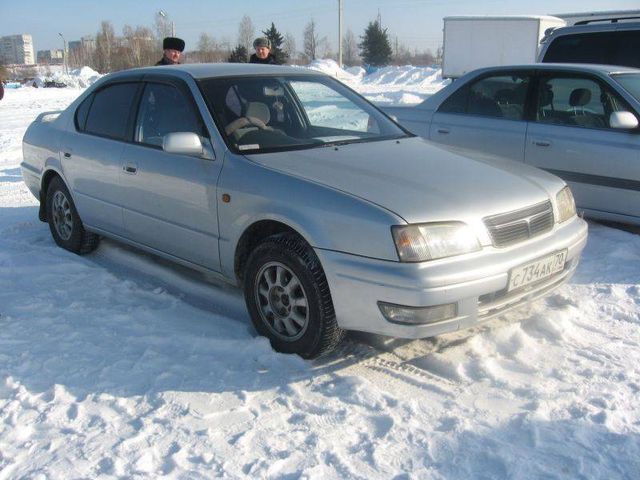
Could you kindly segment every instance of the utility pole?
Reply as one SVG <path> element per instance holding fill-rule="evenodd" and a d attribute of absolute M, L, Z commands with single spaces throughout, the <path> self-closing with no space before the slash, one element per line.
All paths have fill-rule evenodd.
<path fill-rule="evenodd" d="M 68 74 L 67 57 L 67 44 L 65 39 L 62 33 L 59 33 L 59 36 L 62 38 L 63 42 L 63 70 L 65 74 Z"/>
<path fill-rule="evenodd" d="M 342 43 L 343 33 L 342 34 L 343 26 L 343 7 L 342 0 L 338 0 L 339 6 L 339 29 L 338 52 L 339 50 L 338 59 L 338 65 L 342 68 L 343 60 L 343 47 Z"/>

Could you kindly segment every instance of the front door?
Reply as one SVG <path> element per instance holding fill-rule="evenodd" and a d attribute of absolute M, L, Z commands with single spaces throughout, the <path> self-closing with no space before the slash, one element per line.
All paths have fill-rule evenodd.
<path fill-rule="evenodd" d="M 601 214 L 640 217 L 640 135 L 637 129 L 630 131 L 612 129 L 609 123 L 610 113 L 617 111 L 631 111 L 631 107 L 612 89 L 599 79 L 583 75 L 571 75 L 559 72 L 541 76 L 538 87 L 535 116 L 528 129 L 525 156 L 526 162 L 560 176 L 571 186 L 578 208 L 594 216 Z"/>
<path fill-rule="evenodd" d="M 122 157 L 121 184 L 126 194 L 126 202 L 124 210 L 124 224 L 128 237 L 141 244 L 181 259 L 216 271 L 220 270 L 218 247 L 218 232 L 216 186 L 223 160 L 167 153 L 162 148 L 162 139 L 166 134 L 174 132 L 192 132 L 200 135 L 203 143 L 210 143 L 206 130 L 188 89 L 166 83 L 146 83 L 142 96 L 136 122 L 134 143 L 126 146 Z"/>

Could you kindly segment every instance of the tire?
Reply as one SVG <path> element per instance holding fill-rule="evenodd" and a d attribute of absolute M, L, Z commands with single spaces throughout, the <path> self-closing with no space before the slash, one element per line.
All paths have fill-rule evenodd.
<path fill-rule="evenodd" d="M 99 243 L 100 237 L 93 233 L 86 231 L 78 214 L 69 191 L 61 178 L 56 176 L 50 183 L 46 193 L 46 218 L 49 225 L 52 236 L 57 245 L 67 250 L 77 254 L 86 254 L 96 249 Z"/>
<path fill-rule="evenodd" d="M 297 235 L 289 233 L 270 236 L 249 255 L 244 276 L 244 293 L 247 307 L 253 323 L 258 333 L 268 338 L 276 351 L 287 353 L 294 353 L 308 359 L 317 357 L 333 350 L 343 338 L 344 332 L 337 324 L 335 313 L 327 280 L 317 257 L 309 245 Z"/>

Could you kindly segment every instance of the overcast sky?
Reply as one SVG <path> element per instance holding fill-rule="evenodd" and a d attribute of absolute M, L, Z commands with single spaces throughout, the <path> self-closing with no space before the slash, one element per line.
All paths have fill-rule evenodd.
<path fill-rule="evenodd" d="M 250 16 L 256 28 L 256 34 L 268 28 L 272 20 L 280 32 L 294 34 L 298 50 L 302 50 L 302 32 L 307 22 L 314 17 L 321 36 L 326 36 L 333 50 L 337 50 L 338 22 L 338 0 L 262 0 L 246 0 L 226 2 L 215 0 L 186 0 L 171 2 L 164 0 L 112 0 L 98 3 L 75 0 L 38 0 L 24 1 L 0 0 L 0 36 L 22 33 L 32 34 L 35 50 L 62 48 L 61 31 L 68 42 L 86 35 L 95 35 L 102 20 L 112 21 L 117 34 L 121 34 L 124 25 L 153 27 L 155 13 L 162 8 L 174 22 L 177 35 L 187 40 L 187 50 L 195 49 L 200 33 L 206 32 L 218 41 L 226 41 L 235 44 L 237 39 L 238 23 L 245 14 Z M 442 42 L 442 17 L 452 15 L 482 14 L 517 15 L 525 14 L 538 15 L 573 12 L 639 9 L 638 0 L 612 0 L 607 3 L 595 0 L 540 0 L 536 2 L 521 0 L 344 0 L 344 29 L 351 28 L 357 37 L 361 35 L 368 22 L 375 19 L 379 10 L 383 24 L 393 40 L 397 37 L 399 42 L 413 49 L 434 51 Z"/>

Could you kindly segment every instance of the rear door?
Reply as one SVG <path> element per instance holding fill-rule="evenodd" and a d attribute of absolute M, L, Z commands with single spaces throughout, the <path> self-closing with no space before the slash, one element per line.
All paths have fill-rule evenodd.
<path fill-rule="evenodd" d="M 495 73 L 471 80 L 468 84 L 457 90 L 441 104 L 433 116 L 429 132 L 429 139 L 433 141 L 475 151 L 479 151 L 512 160 L 524 161 L 524 146 L 527 124 L 525 120 L 525 110 L 527 95 L 531 81 L 531 74 L 525 71 Z"/>
<path fill-rule="evenodd" d="M 564 72 L 544 72 L 539 80 L 536 96 L 534 120 L 529 125 L 526 146 L 526 162 L 554 173 L 567 181 L 571 185 L 578 208 L 604 213 L 640 217 L 640 135 L 638 129 L 627 131 L 612 129 L 609 123 L 610 114 L 615 111 L 631 111 L 639 118 L 638 114 L 603 80 L 587 74 L 572 74 Z"/>
<path fill-rule="evenodd" d="M 199 135 L 204 145 L 211 145 L 204 123 L 189 88 L 181 81 L 171 81 L 166 79 L 145 82 L 135 123 L 134 143 L 125 146 L 120 167 L 121 185 L 125 192 L 124 223 L 127 237 L 143 245 L 210 269 L 219 271 L 217 206 L 216 199 L 216 184 L 222 165 L 222 159 L 207 158 L 167 153 L 162 148 L 163 136 L 173 132 L 192 132 Z"/>
<path fill-rule="evenodd" d="M 87 98 L 77 109 L 74 117 L 75 129 L 67 132 L 61 145 L 64 174 L 74 197 L 75 204 L 85 225 L 118 235 L 123 234 L 122 207 L 123 191 L 119 181 L 121 166 L 121 156 L 127 142 L 133 119 L 132 110 L 138 91 L 139 83 L 128 81 L 108 84 Z"/>

